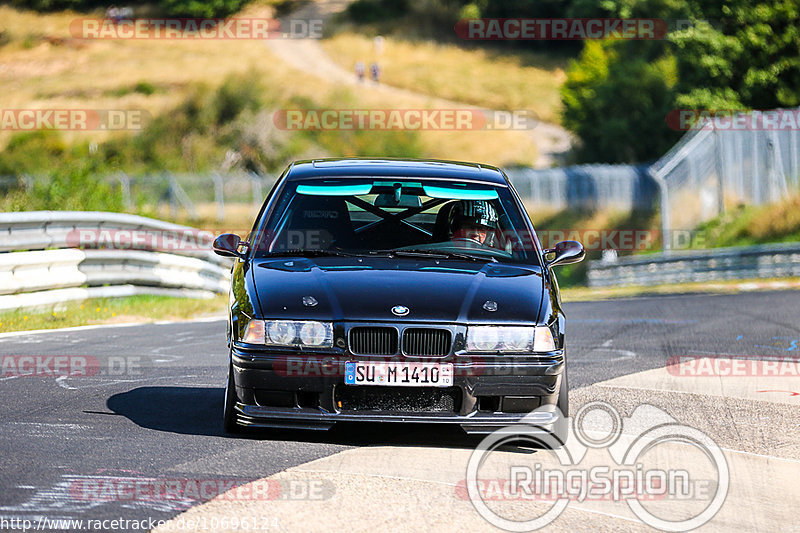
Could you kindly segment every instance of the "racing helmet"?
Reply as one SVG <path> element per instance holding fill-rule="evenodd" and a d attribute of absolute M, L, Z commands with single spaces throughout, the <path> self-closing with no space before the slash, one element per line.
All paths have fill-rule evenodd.
<path fill-rule="evenodd" d="M 453 234 L 466 227 L 482 226 L 490 230 L 496 230 L 498 226 L 498 214 L 496 209 L 489 201 L 483 200 L 460 200 L 451 210 L 449 220 L 450 229 Z"/>

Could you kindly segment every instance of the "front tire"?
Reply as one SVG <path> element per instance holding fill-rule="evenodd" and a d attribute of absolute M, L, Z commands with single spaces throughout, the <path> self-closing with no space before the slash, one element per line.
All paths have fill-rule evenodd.
<path fill-rule="evenodd" d="M 225 389 L 225 395 L 223 415 L 223 428 L 226 433 L 234 434 L 242 432 L 242 428 L 238 424 L 236 419 L 235 408 L 237 399 L 234 380 L 232 363 L 230 363 L 227 381 Z"/>

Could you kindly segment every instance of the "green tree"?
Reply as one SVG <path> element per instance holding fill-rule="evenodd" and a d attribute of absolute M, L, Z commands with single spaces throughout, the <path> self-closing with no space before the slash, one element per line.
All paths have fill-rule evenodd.
<path fill-rule="evenodd" d="M 629 0 L 594 3 L 590 0 L 575 0 L 573 9 L 594 5 L 598 15 L 612 16 L 662 18 L 671 22 L 682 19 L 694 22 L 690 27 L 670 32 L 664 41 L 622 41 L 586 42 L 579 59 L 571 64 L 562 93 L 565 125 L 583 140 L 579 156 L 583 161 L 626 162 L 645 161 L 659 157 L 678 136 L 666 126 L 665 116 L 673 109 L 763 109 L 800 106 L 800 6 L 796 0 L 779 0 L 775 2 L 739 0 Z"/>
<path fill-rule="evenodd" d="M 703 15 L 712 24 L 701 24 L 670 35 L 670 41 L 675 44 L 679 74 L 679 94 L 677 102 L 680 107 L 701 108 L 740 108 L 765 109 L 779 107 L 792 107 L 800 105 L 800 6 L 796 0 L 783 0 L 753 3 L 743 0 L 721 2 L 717 1 L 703 3 Z"/>
<path fill-rule="evenodd" d="M 578 60 L 572 64 L 561 92 L 564 105 L 563 123 L 582 139 L 576 155 L 583 161 L 602 162 L 641 162 L 652 158 L 668 149 L 678 137 L 676 133 L 666 128 L 665 117 L 673 106 L 676 78 L 674 57 L 669 53 L 650 61 L 631 52 L 630 43 L 588 41 Z"/>

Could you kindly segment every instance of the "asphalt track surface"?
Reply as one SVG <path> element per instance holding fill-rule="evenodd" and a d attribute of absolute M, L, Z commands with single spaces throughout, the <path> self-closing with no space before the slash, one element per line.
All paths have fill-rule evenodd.
<path fill-rule="evenodd" d="M 478 440 L 466 437 L 456 428 L 404 425 L 341 424 L 328 432 L 264 431 L 234 439 L 221 431 L 221 415 L 227 356 L 223 320 L 211 321 L 95 328 L 0 336 L 0 356 L 15 356 L 73 356 L 97 368 L 97 374 L 87 377 L 26 376 L 0 375 L 0 519 L 169 519 L 216 496 L 223 490 L 185 491 L 180 498 L 159 497 L 155 488 L 177 480 L 184 491 L 188 484 L 221 479 L 220 488 L 264 477 L 341 452 L 376 446 L 421 448 L 441 453 L 474 447 Z M 585 401 L 602 398 L 627 411 L 640 402 L 650 400 L 681 421 L 696 425 L 728 449 L 798 460 L 799 414 L 800 378 L 763 401 L 759 398 L 710 399 L 689 394 L 649 393 L 647 387 L 595 388 L 596 384 L 664 367 L 670 357 L 691 355 L 800 356 L 800 291 L 742 293 L 734 295 L 681 295 L 566 304 L 568 364 L 573 412 Z M 586 515 L 584 523 L 589 525 L 596 515 Z"/>

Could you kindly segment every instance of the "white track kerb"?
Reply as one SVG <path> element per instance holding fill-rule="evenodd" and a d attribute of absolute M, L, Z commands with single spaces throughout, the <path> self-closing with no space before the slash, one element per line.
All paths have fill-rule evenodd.
<path fill-rule="evenodd" d="M 467 467 L 466 486 L 470 501 L 480 516 L 495 527 L 514 532 L 533 531 L 547 526 L 562 514 L 572 500 L 624 500 L 635 516 L 645 524 L 660 530 L 674 532 L 693 530 L 709 522 L 723 506 L 730 486 L 730 470 L 722 450 L 709 436 L 695 428 L 681 424 L 661 409 L 647 404 L 638 406 L 630 417 L 623 419 L 614 407 L 604 402 L 596 401 L 585 404 L 569 422 L 569 437 L 565 446 L 558 446 L 551 435 L 534 435 L 536 428 L 524 422 L 503 428 L 487 436 L 471 454 Z M 533 457 L 522 455 L 517 465 L 506 461 L 501 470 L 508 473 L 507 479 L 500 479 L 506 485 L 494 493 L 507 500 L 525 500 L 540 504 L 552 501 L 551 506 L 536 517 L 525 520 L 507 518 L 486 503 L 485 481 L 497 483 L 498 479 L 482 479 L 479 472 L 498 448 L 513 443 L 547 448 L 540 452 L 557 461 L 545 461 L 536 453 Z M 669 507 L 676 480 L 688 486 L 708 479 L 689 481 L 698 465 L 696 461 L 684 460 L 687 446 L 698 449 L 716 475 L 711 484 L 714 488 L 713 496 L 703 509 L 689 512 L 684 508 L 686 500 L 674 500 L 672 520 L 657 515 L 643 505 L 642 501 L 660 501 L 662 515 L 665 505 Z M 659 468 L 647 470 L 642 463 L 643 456 L 659 447 L 673 447 L 659 461 Z M 612 466 L 599 466 L 595 461 L 581 464 L 588 451 L 606 449 Z"/>

